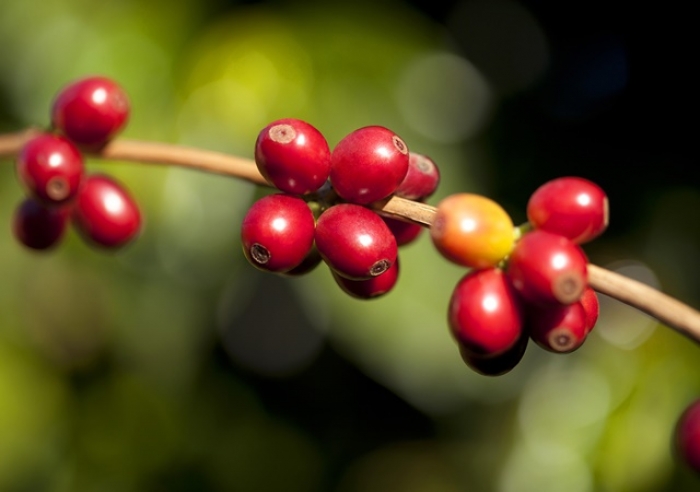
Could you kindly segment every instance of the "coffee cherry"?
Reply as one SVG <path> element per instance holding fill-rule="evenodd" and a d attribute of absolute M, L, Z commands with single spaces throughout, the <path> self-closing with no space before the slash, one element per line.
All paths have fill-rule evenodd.
<path fill-rule="evenodd" d="M 504 273 L 498 267 L 479 270 L 473 270 L 464 276 L 455 287 L 449 305 L 448 318 L 451 331 L 458 343 L 475 356 L 484 357 L 496 356 L 510 350 L 521 337 L 523 330 L 523 313 L 521 303 Z"/>
<path fill-rule="evenodd" d="M 476 194 L 462 193 L 446 197 L 439 203 L 430 232 L 434 245 L 443 256 L 454 263 L 475 268 L 487 268 L 497 265 L 510 253 L 514 243 L 514 226 L 507 212 L 494 201 Z"/>
<path fill-rule="evenodd" d="M 362 280 L 355 280 L 349 279 L 338 274 L 331 269 L 332 276 L 341 289 L 350 296 L 360 299 L 373 299 L 384 295 L 391 291 L 397 282 L 399 273 L 399 263 L 398 259 L 383 273 L 377 276 Z"/>
<path fill-rule="evenodd" d="M 259 133 L 255 148 L 255 161 L 260 172 L 272 185 L 281 190 L 288 193 L 301 195 L 313 192 L 320 188 L 328 179 L 330 171 L 330 149 L 324 136 L 313 126 L 301 120 L 288 118 L 274 121 L 268 125 Z"/>
<path fill-rule="evenodd" d="M 73 223 L 80 234 L 90 243 L 107 248 L 118 248 L 125 245 L 136 237 L 140 230 L 142 221 L 139 209 L 135 201 L 128 193 L 124 187 L 112 178 L 99 174 L 94 174 L 86 177 L 75 201 L 72 216 Z"/>
<path fill-rule="evenodd" d="M 580 347 L 584 342 L 589 331 L 586 326 L 586 313 L 580 301 L 566 306 L 550 306 L 546 307 L 530 306 L 527 312 L 527 324 L 531 339 L 547 351 L 559 353 L 570 353 Z"/>
<path fill-rule="evenodd" d="M 396 196 L 412 200 L 421 201 L 431 196 L 437 188 L 440 180 L 440 174 L 437 166 L 434 161 L 425 155 L 409 152 L 409 165 L 407 174 L 395 192 Z"/>
<path fill-rule="evenodd" d="M 425 228 L 421 225 L 387 217 L 382 217 L 382 219 L 390 229 L 396 240 L 398 246 L 402 246 L 410 243 L 416 240 Z"/>
<path fill-rule="evenodd" d="M 585 323 L 587 334 L 592 330 L 596 323 L 599 315 L 599 301 L 596 292 L 591 287 L 587 287 L 584 291 L 579 302 L 581 303 L 585 313 Z"/>
<path fill-rule="evenodd" d="M 700 473 L 700 400 L 696 400 L 688 406 L 679 419 L 678 423 L 675 430 L 675 450 L 681 460 L 682 460 L 695 472 Z"/>
<path fill-rule="evenodd" d="M 383 199 L 394 193 L 407 174 L 409 164 L 408 149 L 402 139 L 389 129 L 379 126 L 368 126 L 356 130 L 345 137 L 336 145 L 331 154 L 331 163 L 330 180 L 338 195 L 347 201 L 358 204 L 366 204 Z"/>
<path fill-rule="evenodd" d="M 259 199 L 250 207 L 243 220 L 241 228 L 241 241 L 245 256 L 252 265 L 262 270 L 273 272 L 286 272 L 298 266 L 312 250 L 315 224 L 312 211 L 304 200 L 295 196 L 277 193 Z"/>
<path fill-rule="evenodd" d="M 508 262 L 507 271 L 514 287 L 524 299 L 537 304 L 570 304 L 579 300 L 587 285 L 587 259 L 581 248 L 565 237 L 542 230 L 535 230 L 524 235 L 515 246 Z"/>
<path fill-rule="evenodd" d="M 529 337 L 524 333 L 518 340 L 513 347 L 500 354 L 490 356 L 486 356 L 473 353 L 465 346 L 459 345 L 460 354 L 466 365 L 479 374 L 487 376 L 499 376 L 507 373 L 514 369 L 522 359 L 528 345 Z"/>
<path fill-rule="evenodd" d="M 319 253 L 317 249 L 314 245 L 304 258 L 301 263 L 296 266 L 290 270 L 281 273 L 286 276 L 301 276 L 306 274 L 314 270 L 323 260 Z"/>
<path fill-rule="evenodd" d="M 376 213 L 359 205 L 351 204 L 339 204 L 331 207 L 322 213 L 317 222 L 315 236 L 316 245 L 321 255 L 331 268 L 344 277 L 356 280 L 360 280 L 378 276 L 388 270 L 397 259 L 397 246 L 395 238 L 385 223 Z"/>
<path fill-rule="evenodd" d="M 565 236 L 575 243 L 580 244 L 590 241 L 604 232 L 608 224 L 608 199 L 603 190 L 593 182 L 577 177 L 561 177 L 548 182 L 539 187 L 531 196 L 527 206 L 527 215 L 530 222 L 535 228 L 544 230 Z"/>
<path fill-rule="evenodd" d="M 66 208 L 58 207 L 49 207 L 29 196 L 20 204 L 15 211 L 12 226 L 14 236 L 23 244 L 31 249 L 40 250 L 48 249 L 56 245 L 62 238 L 67 226 L 68 212 Z"/>
<path fill-rule="evenodd" d="M 17 157 L 16 166 L 18 177 L 32 196 L 48 204 L 58 204 L 66 202 L 74 198 L 80 185 L 84 171 L 84 164 L 82 156 L 78 149 L 68 140 L 60 136 L 46 133 L 33 138 L 22 147 Z"/>
<path fill-rule="evenodd" d="M 94 76 L 75 81 L 63 88 L 55 98 L 51 112 L 51 120 L 53 126 L 76 144 L 92 148 L 101 147 L 122 130 L 128 120 L 130 105 L 126 94 L 120 86 L 109 78 L 98 76 Z"/>

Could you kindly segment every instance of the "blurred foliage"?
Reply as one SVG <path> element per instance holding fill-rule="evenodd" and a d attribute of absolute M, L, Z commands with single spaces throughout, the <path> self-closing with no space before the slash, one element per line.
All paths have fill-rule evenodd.
<path fill-rule="evenodd" d="M 266 191 L 237 181 L 182 169 L 90 161 L 89 169 L 109 172 L 125 182 L 143 207 L 147 226 L 137 242 L 117 254 L 90 249 L 73 233 L 51 254 L 35 254 L 19 247 L 10 234 L 11 213 L 23 196 L 9 160 L 0 169 L 0 300 L 0 491 L 222 491 L 226 490 L 355 491 L 670 491 L 697 490 L 698 480 L 673 460 L 669 435 L 682 408 L 700 392 L 698 347 L 631 309 L 604 298 L 599 326 L 582 350 L 567 356 L 548 355 L 533 345 L 514 372 L 492 380 L 465 368 L 447 331 L 445 310 L 452 288 L 464 272 L 436 255 L 426 235 L 401 252 L 401 278 L 396 290 L 381 300 L 361 302 L 342 295 L 323 266 L 302 279 L 266 276 L 246 264 L 238 246 L 238 229 L 248 204 Z M 700 184 L 686 163 L 692 162 L 684 109 L 695 91 L 682 82 L 689 52 L 682 13 L 669 4 L 653 12 L 636 12 L 666 34 L 648 42 L 648 21 L 630 26 L 624 2 L 531 2 L 471 0 L 444 4 L 390 1 L 347 4 L 138 0 L 91 2 L 83 0 L 2 1 L 0 9 L 0 131 L 13 131 L 29 125 L 47 126 L 50 100 L 63 84 L 85 74 L 101 73 L 117 79 L 131 96 L 133 112 L 125 137 L 193 145 L 251 157 L 256 133 L 272 119 L 290 116 L 306 119 L 323 131 L 331 145 L 359 126 L 379 123 L 400 133 L 411 149 L 430 155 L 440 166 L 444 182 L 431 202 L 456 191 L 476 191 L 496 198 L 521 222 L 528 195 L 543 181 L 565 173 L 585 176 L 601 184 L 611 197 L 612 221 L 609 233 L 586 248 L 592 260 L 654 284 L 690 303 L 699 305 Z"/>

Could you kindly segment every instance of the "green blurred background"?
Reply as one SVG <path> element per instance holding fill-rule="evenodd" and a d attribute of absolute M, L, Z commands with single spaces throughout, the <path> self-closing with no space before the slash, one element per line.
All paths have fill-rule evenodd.
<path fill-rule="evenodd" d="M 402 278 L 393 293 L 366 303 L 342 295 L 324 267 L 294 280 L 260 273 L 246 263 L 238 245 L 239 226 L 248 204 L 266 191 L 232 179 L 175 168 L 89 161 L 89 169 L 108 172 L 125 182 L 142 206 L 147 225 L 138 241 L 118 254 L 90 249 L 72 231 L 57 250 L 42 255 L 22 249 L 11 236 L 12 211 L 24 196 L 8 159 L 0 172 L 0 334 L 0 491 L 304 491 L 510 492 L 696 491 L 700 480 L 674 461 L 669 438 L 678 415 L 700 392 L 699 347 L 630 308 L 603 298 L 599 325 L 581 350 L 566 356 L 551 355 L 531 345 L 522 363 L 510 374 L 496 379 L 476 375 L 463 365 L 446 328 L 446 307 L 452 288 L 464 272 L 435 254 L 426 235 L 401 251 Z M 47 126 L 50 101 L 63 84 L 86 74 L 105 74 L 118 80 L 131 96 L 133 112 L 125 137 L 186 144 L 251 157 L 258 130 L 281 116 L 306 119 L 322 131 L 331 145 L 358 127 L 378 123 L 399 132 L 412 150 L 433 156 L 444 178 L 431 204 L 456 191 L 473 191 L 495 198 L 521 223 L 529 194 L 544 181 L 560 175 L 580 175 L 599 183 L 609 194 L 612 212 L 609 232 L 585 248 L 592 261 L 655 285 L 693 305 L 700 305 L 700 188 L 696 152 L 695 28 L 689 5 L 676 0 L 630 8 L 622 1 L 553 2 L 508 0 L 333 2 L 237 2 L 223 0 L 171 1 L 3 0 L 0 4 L 0 132 L 11 132 L 32 125 Z"/>

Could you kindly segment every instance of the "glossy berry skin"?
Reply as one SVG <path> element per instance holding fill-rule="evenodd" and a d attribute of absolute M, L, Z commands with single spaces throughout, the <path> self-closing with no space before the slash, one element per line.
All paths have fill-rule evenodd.
<path fill-rule="evenodd" d="M 550 181 L 542 185 L 532 194 L 528 202 L 527 211 L 528 220 L 535 228 L 544 230 L 565 236 L 575 243 L 580 244 L 590 241 L 602 234 L 607 227 L 609 215 L 608 199 L 604 191 L 595 183 L 579 177 L 562 177 Z"/>
<path fill-rule="evenodd" d="M 536 304 L 548 305 L 555 304 L 566 305 L 578 301 L 587 286 L 587 259 L 581 248 L 563 236 L 540 230 L 535 230 L 524 235 L 517 243 L 508 261 L 507 271 L 514 287 L 524 299 Z"/>
<path fill-rule="evenodd" d="M 585 315 L 585 320 L 586 332 L 589 333 L 594 327 L 599 316 L 599 302 L 598 297 L 594 289 L 587 287 L 584 291 L 579 301 L 584 309 Z"/>
<path fill-rule="evenodd" d="M 129 119 L 130 105 L 127 95 L 119 85 L 110 79 L 102 76 L 93 76 L 78 80 L 68 85 L 61 90 L 54 100 L 51 112 L 51 119 L 53 127 L 62 133 L 68 138 L 78 145 L 90 148 L 98 148 L 105 144 L 123 129 Z"/>
<path fill-rule="evenodd" d="M 553 306 L 545 307 L 531 306 L 527 314 L 527 324 L 531 339 L 545 350 L 557 353 L 569 353 L 579 348 L 584 342 L 589 331 L 586 326 L 586 313 L 580 301 L 566 306 Z"/>
<path fill-rule="evenodd" d="M 255 161 L 260 172 L 270 183 L 280 190 L 288 193 L 300 195 L 311 193 L 320 188 L 328 179 L 330 172 L 330 150 L 327 142 L 323 135 L 314 127 L 305 121 L 291 118 L 287 118 L 274 121 L 268 125 L 259 133 L 255 147 Z"/>
<path fill-rule="evenodd" d="M 396 240 L 398 246 L 403 246 L 411 243 L 419 237 L 425 228 L 420 225 L 399 220 L 387 217 L 382 217 L 382 219 L 390 229 Z"/>
<path fill-rule="evenodd" d="M 331 163 L 330 180 L 337 194 L 346 201 L 357 204 L 368 204 L 385 198 L 394 193 L 407 174 L 409 163 L 408 148 L 401 138 L 389 129 L 379 126 L 368 126 L 356 130 L 345 137 L 336 145 L 331 154 Z"/>
<path fill-rule="evenodd" d="M 472 352 L 464 346 L 459 345 L 460 354 L 466 365 L 479 374 L 486 376 L 499 376 L 507 373 L 514 369 L 522 359 L 526 351 L 529 339 L 528 335 L 524 334 L 518 340 L 513 347 L 500 354 L 489 356 L 480 355 Z"/>
<path fill-rule="evenodd" d="M 78 231 L 88 242 L 101 247 L 114 249 L 124 246 L 135 238 L 140 231 L 142 220 L 140 211 L 137 204 L 122 185 L 110 177 L 99 174 L 87 175 L 73 205 L 72 221 Z"/>
<path fill-rule="evenodd" d="M 63 236 L 67 227 L 69 213 L 65 208 L 49 207 L 29 196 L 15 210 L 12 226 L 13 233 L 19 242 L 29 248 L 36 250 L 45 250 L 53 247 L 59 243 Z"/>
<path fill-rule="evenodd" d="M 679 458 L 689 466 L 695 472 L 700 473 L 700 400 L 696 400 L 688 406 L 679 419 L 675 431 L 675 450 Z"/>
<path fill-rule="evenodd" d="M 47 204 L 58 204 L 67 202 L 73 199 L 78 192 L 84 173 L 84 163 L 80 151 L 68 140 L 60 136 L 47 133 L 33 138 L 26 143 L 21 149 L 16 160 L 16 169 L 18 177 L 27 189 L 30 195 Z"/>
<path fill-rule="evenodd" d="M 250 263 L 261 270 L 280 273 L 289 271 L 301 264 L 312 251 L 315 221 L 311 210 L 303 199 L 288 194 L 278 193 L 260 198 L 250 207 L 243 220 L 241 227 L 241 240 L 244 254 Z"/>
<path fill-rule="evenodd" d="M 453 291 L 449 305 L 448 318 L 451 331 L 460 346 L 476 356 L 494 356 L 504 353 L 513 347 L 521 337 L 523 332 L 523 309 L 520 301 L 504 273 L 498 267 L 479 270 L 472 270 L 461 279 Z"/>
<path fill-rule="evenodd" d="M 409 164 L 407 174 L 395 192 L 397 196 L 411 200 L 420 201 L 430 197 L 434 193 L 438 186 L 440 181 L 440 174 L 437 166 L 432 159 L 424 155 L 412 152 L 409 152 Z"/>
<path fill-rule="evenodd" d="M 487 268 L 497 265 L 511 252 L 514 242 L 514 226 L 511 219 L 502 207 L 492 200 L 476 194 L 462 193 L 448 196 L 439 202 L 430 233 L 434 245 L 445 258 L 457 264 L 475 268 Z"/>
<path fill-rule="evenodd" d="M 397 256 L 397 246 L 395 238 L 387 226 L 377 214 L 367 208 L 353 204 L 339 204 L 331 207 L 322 213 L 317 222 L 315 234 L 315 241 L 319 252 L 326 262 L 336 273 L 354 280 L 362 280 L 377 276 L 389 269 L 395 263 Z"/>
<path fill-rule="evenodd" d="M 399 274 L 399 263 L 398 259 L 383 273 L 377 276 L 362 280 L 354 280 L 341 276 L 331 269 L 332 276 L 340 288 L 347 294 L 355 298 L 367 300 L 377 298 L 386 294 L 392 290 L 397 282 Z"/>

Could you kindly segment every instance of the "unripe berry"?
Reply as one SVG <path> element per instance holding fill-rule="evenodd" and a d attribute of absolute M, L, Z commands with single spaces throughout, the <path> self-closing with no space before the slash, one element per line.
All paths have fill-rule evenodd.
<path fill-rule="evenodd" d="M 455 287 L 449 305 L 448 318 L 451 331 L 458 343 L 477 356 L 493 356 L 501 354 L 512 348 L 521 337 L 523 330 L 523 313 L 520 301 L 503 272 L 498 267 L 480 270 L 473 270 L 464 276 Z"/>
<path fill-rule="evenodd" d="M 514 226 L 511 219 L 502 207 L 492 200 L 476 194 L 462 193 L 448 196 L 439 203 L 430 232 L 434 245 L 443 256 L 454 263 L 475 268 L 487 268 L 497 265 L 511 252 L 514 242 Z"/>
<path fill-rule="evenodd" d="M 507 373 L 514 369 L 522 359 L 528 345 L 529 337 L 524 333 L 514 346 L 502 353 L 496 355 L 488 356 L 476 354 L 472 352 L 465 346 L 459 345 L 460 354 L 466 365 L 479 374 L 487 376 L 499 376 Z"/>
<path fill-rule="evenodd" d="M 344 292 L 353 297 L 360 299 L 373 299 L 385 295 L 393 289 L 397 282 L 399 274 L 399 261 L 397 256 L 396 260 L 389 269 L 377 276 L 362 280 L 354 280 L 341 276 L 331 269 L 331 272 L 335 281 Z"/>
<path fill-rule="evenodd" d="M 330 149 L 324 136 L 313 126 L 301 120 L 290 118 L 273 121 L 259 133 L 255 148 L 255 161 L 260 172 L 272 185 L 285 192 L 300 195 L 314 192 L 324 184 L 330 175 Z"/>
<path fill-rule="evenodd" d="M 83 177 L 84 169 L 84 163 L 80 151 L 68 140 L 60 136 L 46 133 L 33 138 L 22 147 L 17 157 L 16 166 L 18 177 L 28 190 L 31 195 L 47 204 L 58 204 L 66 202 L 74 198 L 78 191 Z"/>
<path fill-rule="evenodd" d="M 345 137 L 336 145 L 331 154 L 331 163 L 330 180 L 338 195 L 349 202 L 365 205 L 385 198 L 393 194 L 407 174 L 409 163 L 408 148 L 401 138 L 389 129 L 379 126 L 368 126 L 356 130 Z"/>
<path fill-rule="evenodd" d="M 313 245 L 315 221 L 311 210 L 303 199 L 288 194 L 277 193 L 260 198 L 250 207 L 243 220 L 241 228 L 241 240 L 244 254 L 252 265 L 262 270 L 273 272 L 286 272 L 298 266 L 311 251 Z"/>
<path fill-rule="evenodd" d="M 700 400 L 697 400 L 688 406 L 679 419 L 678 423 L 675 430 L 675 450 L 681 459 L 692 469 L 696 472 L 700 474 Z"/>
<path fill-rule="evenodd" d="M 55 246 L 62 238 L 67 226 L 68 212 L 65 208 L 57 207 L 49 207 L 30 197 L 24 200 L 15 211 L 12 228 L 15 237 L 24 245 L 35 250 L 44 250 Z"/>
<path fill-rule="evenodd" d="M 348 204 L 339 204 L 331 207 L 322 213 L 317 222 L 315 240 L 318 251 L 331 268 L 341 275 L 354 280 L 361 280 L 380 275 L 390 268 L 396 260 L 397 254 L 396 240 L 387 226 L 376 213 L 360 205 Z"/>
<path fill-rule="evenodd" d="M 527 206 L 527 216 L 531 224 L 536 228 L 562 235 L 579 244 L 587 242 L 602 234 L 607 227 L 609 210 L 607 197 L 603 190 L 593 182 L 577 177 L 562 177 L 550 181 L 539 187 L 531 196 Z"/>
<path fill-rule="evenodd" d="M 507 271 L 514 287 L 524 299 L 536 304 L 570 304 L 579 300 L 587 284 L 587 259 L 581 248 L 563 236 L 540 230 L 536 230 L 526 234 L 517 242 L 508 261 Z"/>
<path fill-rule="evenodd" d="M 563 353 L 568 353 L 572 352 L 581 346 L 585 340 L 588 332 L 586 325 L 586 314 L 580 301 L 566 306 L 550 306 L 546 307 L 530 306 L 527 313 L 527 324 L 530 336 L 539 346 L 550 352 Z"/>
<path fill-rule="evenodd" d="M 412 200 L 421 201 L 431 196 L 435 191 L 439 185 L 440 177 L 439 169 L 432 159 L 424 155 L 411 152 L 409 152 L 409 162 L 408 171 L 405 177 L 395 192 L 396 196 Z"/>

